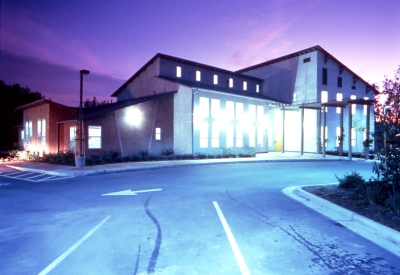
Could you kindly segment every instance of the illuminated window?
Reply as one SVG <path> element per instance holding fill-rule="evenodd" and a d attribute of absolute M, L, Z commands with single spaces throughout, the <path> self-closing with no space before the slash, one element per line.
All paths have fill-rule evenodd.
<path fill-rule="evenodd" d="M 155 128 L 155 140 L 161 140 L 161 128 Z"/>
<path fill-rule="evenodd" d="M 326 91 L 322 91 L 321 94 L 321 103 L 326 103 L 328 100 L 328 92 Z"/>
<path fill-rule="evenodd" d="M 200 97 L 199 100 L 199 113 L 201 118 L 208 118 L 209 116 L 209 99 L 204 97 Z"/>
<path fill-rule="evenodd" d="M 337 93 L 336 96 L 336 100 L 338 101 L 342 101 L 343 97 L 342 93 Z M 337 107 L 336 109 L 336 113 L 340 114 L 341 113 L 341 109 L 343 108 Z"/>
<path fill-rule="evenodd" d="M 219 125 L 220 107 L 220 100 L 216 99 L 211 99 L 211 117 L 213 120 L 212 119 L 211 132 L 211 147 L 216 148 L 220 147 L 219 146 L 219 141 L 220 135 L 219 133 L 220 129 Z"/>
<path fill-rule="evenodd" d="M 228 83 L 229 88 L 233 88 L 233 79 L 231 78 L 229 78 Z"/>
<path fill-rule="evenodd" d="M 234 113 L 234 102 L 230 101 L 227 101 L 226 104 L 225 116 L 227 120 L 226 131 L 226 147 L 233 147 L 234 145 L 234 124 L 235 120 Z"/>
<path fill-rule="evenodd" d="M 256 145 L 256 126 L 254 125 L 250 125 L 249 128 L 249 147 L 255 147 Z"/>
<path fill-rule="evenodd" d="M 365 117 L 367 115 L 368 105 L 363 105 L 363 113 Z M 364 97 L 364 100 L 369 100 L 369 98 L 368 97 Z"/>
<path fill-rule="evenodd" d="M 351 146 L 354 147 L 356 146 L 356 133 L 355 128 L 351 128 Z"/>
<path fill-rule="evenodd" d="M 207 148 L 208 146 L 208 122 L 206 121 L 202 121 L 200 124 L 200 148 Z"/>
<path fill-rule="evenodd" d="M 255 147 L 256 145 L 256 127 L 255 125 L 257 124 L 256 113 L 256 106 L 252 104 L 249 104 L 248 117 L 248 122 L 250 123 L 249 128 L 249 146 L 251 147 Z"/>
<path fill-rule="evenodd" d="M 247 89 L 247 82 L 245 81 L 243 81 L 243 90 L 246 91 Z"/>
<path fill-rule="evenodd" d="M 213 84 L 217 85 L 218 83 L 218 75 L 213 75 Z"/>
<path fill-rule="evenodd" d="M 75 152 L 76 148 L 76 126 L 71 126 L 70 129 L 69 139 L 70 141 L 70 146 L 69 150 L 73 152 Z"/>
<path fill-rule="evenodd" d="M 321 94 L 321 103 L 326 103 L 328 100 L 328 92 L 326 91 L 322 91 Z M 327 112 L 328 110 L 327 106 L 326 108 L 325 106 L 323 109 L 324 112 Z"/>
<path fill-rule="evenodd" d="M 264 130 L 265 132 L 264 123 L 264 106 L 258 105 L 257 108 L 257 145 L 261 147 L 264 146 Z"/>
<path fill-rule="evenodd" d="M 256 84 L 256 93 L 259 93 L 259 84 Z"/>
<path fill-rule="evenodd" d="M 182 68 L 179 66 L 177 66 L 176 69 L 176 77 L 181 77 L 182 75 Z"/>
<path fill-rule="evenodd" d="M 25 126 L 25 140 L 26 144 L 31 144 L 32 140 L 32 121 L 26 121 Z"/>
<path fill-rule="evenodd" d="M 236 147 L 243 147 L 243 126 L 242 126 L 244 122 L 244 104 L 242 103 L 237 102 L 236 105 L 236 122 L 237 120 L 236 129 Z"/>
<path fill-rule="evenodd" d="M 219 138 L 220 138 L 219 134 L 220 128 L 218 123 L 212 123 L 212 129 L 211 136 L 212 134 L 211 141 L 211 147 L 214 148 L 218 148 L 219 146 Z"/>
<path fill-rule="evenodd" d="M 196 71 L 196 81 L 201 81 L 201 72 L 200 71 Z"/>
<path fill-rule="evenodd" d="M 37 123 L 37 145 L 40 146 L 41 146 L 41 130 L 42 132 L 41 120 L 39 119 Z"/>
<path fill-rule="evenodd" d="M 228 124 L 226 127 L 226 147 L 233 147 L 234 145 L 234 125 L 232 124 Z"/>
<path fill-rule="evenodd" d="M 351 104 L 351 111 L 352 115 L 355 115 L 356 113 L 356 104 Z M 350 98 L 351 99 L 353 100 L 356 99 L 356 95 L 351 95 Z"/>
<path fill-rule="evenodd" d="M 293 96 L 293 102 L 296 102 L 297 98 L 296 93 L 294 93 Z"/>
<path fill-rule="evenodd" d="M 101 147 L 101 126 L 88 126 L 88 148 L 91 149 L 100 149 Z"/>
<path fill-rule="evenodd" d="M 21 130 L 21 140 L 24 140 L 24 130 Z"/>

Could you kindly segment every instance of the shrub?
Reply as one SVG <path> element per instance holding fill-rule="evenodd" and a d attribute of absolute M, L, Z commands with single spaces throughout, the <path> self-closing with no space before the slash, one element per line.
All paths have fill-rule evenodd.
<path fill-rule="evenodd" d="M 350 175 L 347 173 L 345 174 L 343 178 L 339 178 L 336 174 L 335 176 L 339 182 L 339 187 L 343 188 L 352 189 L 359 187 L 360 185 L 365 183 L 365 181 L 363 177 L 358 173 L 355 171 L 353 171 Z"/>
<path fill-rule="evenodd" d="M 384 197 L 383 186 L 379 183 L 381 182 L 372 181 L 368 181 L 370 182 L 365 182 L 359 185 L 356 189 L 356 193 L 358 193 L 364 201 L 371 205 L 374 205 L 379 204 L 383 201 Z"/>
<path fill-rule="evenodd" d="M 41 161 L 48 163 L 58 164 L 65 165 L 74 166 L 75 164 L 75 156 L 73 152 L 66 150 L 65 151 L 61 151 L 57 153 L 55 153 L 43 154 Z"/>
<path fill-rule="evenodd" d="M 170 156 L 175 154 L 174 149 L 172 148 L 165 148 L 161 150 L 160 155 L 165 156 Z"/>
<path fill-rule="evenodd" d="M 392 196 L 392 194 L 390 194 L 388 200 L 387 198 L 386 204 L 392 208 L 396 213 L 400 213 L 400 194 L 399 192 L 395 192 Z"/>
<path fill-rule="evenodd" d="M 202 153 L 198 153 L 196 156 L 197 159 L 207 159 L 207 154 Z"/>

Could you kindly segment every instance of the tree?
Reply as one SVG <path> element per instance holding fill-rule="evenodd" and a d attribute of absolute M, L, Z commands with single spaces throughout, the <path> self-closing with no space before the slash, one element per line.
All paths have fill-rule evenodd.
<path fill-rule="evenodd" d="M 102 105 L 109 104 L 110 102 L 104 100 L 99 102 L 96 98 L 97 97 L 93 97 L 93 100 L 88 99 L 87 98 L 83 104 L 83 108 L 85 108 L 97 106 Z"/>
<path fill-rule="evenodd" d="M 380 165 L 374 164 L 374 171 L 377 175 L 379 179 L 393 189 L 393 197 L 400 193 L 400 66 L 395 72 L 394 80 L 385 79 L 383 83 L 383 90 L 377 95 L 375 107 L 375 120 L 379 128 L 381 128 L 383 132 L 383 137 L 376 134 L 375 136 L 375 140 L 380 140 L 382 149 L 379 155 Z"/>
<path fill-rule="evenodd" d="M 22 88 L 19 84 L 7 85 L 0 79 L 0 129 L 1 133 L 0 138 L 0 148 L 3 150 L 15 147 L 13 143 L 17 142 L 18 140 L 12 127 L 18 126 L 22 126 L 22 111 L 16 111 L 15 108 L 45 98 L 41 93 L 37 92 L 32 92 L 29 87 Z"/>

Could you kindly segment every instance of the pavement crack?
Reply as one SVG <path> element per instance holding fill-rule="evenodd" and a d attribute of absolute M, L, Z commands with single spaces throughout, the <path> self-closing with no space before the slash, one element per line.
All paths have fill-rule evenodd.
<path fill-rule="evenodd" d="M 155 225 L 157 229 L 157 235 L 154 248 L 147 268 L 147 274 L 152 274 L 155 272 L 155 268 L 159 254 L 162 238 L 162 234 L 161 227 L 158 221 L 152 213 L 149 208 L 149 204 L 150 200 L 154 195 L 150 195 L 146 200 L 144 205 L 145 211 L 148 217 L 152 220 Z"/>
<path fill-rule="evenodd" d="M 133 273 L 133 275 L 136 275 L 138 271 L 140 259 L 140 255 L 141 249 L 140 242 L 139 245 L 138 250 L 137 257 L 135 265 L 135 269 Z"/>

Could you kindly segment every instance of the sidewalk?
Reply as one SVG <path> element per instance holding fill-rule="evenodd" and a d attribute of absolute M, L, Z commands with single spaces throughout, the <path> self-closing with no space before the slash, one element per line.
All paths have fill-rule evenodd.
<path fill-rule="evenodd" d="M 187 166 L 220 164 L 239 163 L 272 162 L 286 162 L 335 161 L 348 161 L 347 157 L 332 156 L 328 155 L 324 158 L 321 154 L 316 154 L 306 153 L 302 155 L 297 152 L 286 152 L 284 153 L 276 152 L 257 154 L 255 158 L 239 158 L 217 159 L 191 160 L 154 161 L 140 162 L 135 162 L 108 164 L 104 165 L 89 166 L 78 168 L 70 166 L 51 164 L 37 162 L 21 161 L 11 162 L 5 165 L 8 167 L 23 171 L 27 171 L 59 176 L 79 176 L 110 173 L 161 168 Z M 366 161 L 363 159 L 357 159 L 353 158 L 353 161 Z"/>

